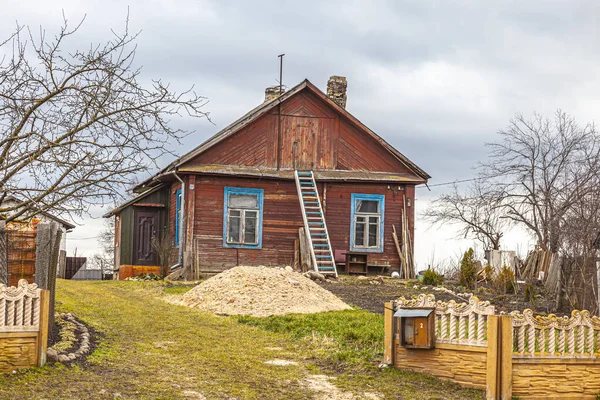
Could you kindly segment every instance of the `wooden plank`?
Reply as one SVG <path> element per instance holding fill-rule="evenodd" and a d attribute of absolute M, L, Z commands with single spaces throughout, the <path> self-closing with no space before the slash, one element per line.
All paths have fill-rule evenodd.
<path fill-rule="evenodd" d="M 396 231 L 395 225 L 392 225 L 393 229 L 392 235 L 399 258 L 400 258 L 402 267 L 398 271 L 402 273 L 401 279 L 407 279 L 406 272 L 406 260 L 403 255 L 401 250 L 400 245 Z"/>
<path fill-rule="evenodd" d="M 393 309 L 392 302 L 385 302 L 384 305 L 384 358 L 384 364 L 392 365 L 394 364 L 393 343 Z"/>
<path fill-rule="evenodd" d="M 38 366 L 43 366 L 46 362 L 46 354 L 48 342 L 49 324 L 50 294 L 48 290 L 42 290 L 40 294 L 40 314 L 39 331 L 37 347 L 38 351 Z"/>
<path fill-rule="evenodd" d="M 294 270 L 301 270 L 300 256 L 299 239 L 295 239 L 294 242 L 294 255 L 293 266 L 292 266 Z"/>

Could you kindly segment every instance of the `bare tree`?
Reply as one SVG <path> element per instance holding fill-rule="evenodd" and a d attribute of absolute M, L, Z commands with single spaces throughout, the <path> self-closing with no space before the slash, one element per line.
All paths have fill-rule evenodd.
<path fill-rule="evenodd" d="M 503 231 L 506 227 L 506 221 L 501 218 L 502 208 L 501 201 L 494 192 L 490 191 L 482 180 L 477 180 L 468 186 L 464 193 L 460 193 L 458 188 L 455 184 L 452 192 L 441 196 L 432 202 L 423 215 L 434 225 L 453 224 L 460 226 L 459 235 L 466 238 L 471 237 L 481 242 L 486 249 L 499 249 Z"/>
<path fill-rule="evenodd" d="M 489 144 L 491 151 L 489 160 L 481 165 L 481 174 L 494 188 L 502 202 L 504 216 L 514 223 L 527 228 L 537 239 L 539 245 L 542 249 L 558 253 L 563 242 L 562 234 L 566 215 L 598 188 L 598 174 L 600 170 L 600 137 L 591 123 L 581 128 L 571 116 L 561 111 L 557 111 L 553 119 L 544 118 L 536 114 L 530 121 L 519 114 L 512 120 L 507 128 L 499 132 L 500 140 Z"/>
<path fill-rule="evenodd" d="M 481 235 L 494 246 L 493 236 L 489 232 L 498 233 L 488 227 L 489 221 L 496 225 L 501 221 L 509 221 L 511 225 L 526 228 L 537 240 L 537 247 L 549 255 L 534 258 L 533 271 L 543 267 L 549 288 L 557 293 L 558 306 L 563 295 L 568 299 L 572 306 L 589 307 L 598 303 L 597 276 L 596 263 L 600 224 L 600 196 L 597 191 L 600 186 L 600 137 L 593 124 L 579 126 L 573 117 L 559 110 L 551 119 L 536 115 L 531 119 L 518 115 L 510 121 L 508 127 L 500 131 L 498 140 L 489 144 L 490 156 L 485 163 L 480 164 L 478 181 L 485 182 L 485 190 L 461 194 L 455 189 L 453 193 L 439 198 L 428 212 L 435 222 L 457 222 L 462 225 L 464 234 Z M 477 211 L 477 204 L 481 204 L 483 208 Z M 488 218 L 480 218 L 483 213 Z"/>
<path fill-rule="evenodd" d="M 520 115 L 511 120 L 507 128 L 499 131 L 499 140 L 488 144 L 490 155 L 485 163 L 480 164 L 477 180 L 462 195 L 455 187 L 453 192 L 437 199 L 424 214 L 436 223 L 457 223 L 462 225 L 462 235 L 471 235 L 492 248 L 498 248 L 500 239 L 508 221 L 512 224 L 526 228 L 535 236 L 541 249 L 558 253 L 565 240 L 562 236 L 567 215 L 579 207 L 596 192 L 599 185 L 600 159 L 600 137 L 591 123 L 581 128 L 572 117 L 561 111 L 557 111 L 553 119 L 544 118 L 538 115 L 529 120 Z"/>
<path fill-rule="evenodd" d="M 169 144 L 177 143 L 189 132 L 169 126 L 170 118 L 178 116 L 197 118 L 208 117 L 202 109 L 207 100 L 190 89 L 183 92 L 173 91 L 168 85 L 157 79 L 142 85 L 141 69 L 135 66 L 136 41 L 138 34 L 129 33 L 127 18 L 123 32 L 112 32 L 112 38 L 102 44 L 93 44 L 85 50 L 65 51 L 83 22 L 71 28 L 66 18 L 58 33 L 50 40 L 43 29 L 35 34 L 27 27 L 18 25 L 13 35 L 0 44 L 0 54 L 7 54 L 0 62 L 0 214 L 9 215 L 8 219 L 26 218 L 42 211 L 79 215 L 86 213 L 92 204 L 102 204 L 120 197 L 135 175 L 154 167 L 158 158 L 171 151 Z M 25 201 L 21 206 L 1 205 L 9 193 Z"/>

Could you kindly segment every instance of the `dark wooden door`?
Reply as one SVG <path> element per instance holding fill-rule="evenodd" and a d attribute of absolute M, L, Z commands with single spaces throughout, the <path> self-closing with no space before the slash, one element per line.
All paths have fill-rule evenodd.
<path fill-rule="evenodd" d="M 157 265 L 157 255 L 153 248 L 152 243 L 157 236 L 157 232 L 159 221 L 158 214 L 158 210 L 136 210 L 134 220 L 134 250 L 133 261 L 134 265 Z"/>

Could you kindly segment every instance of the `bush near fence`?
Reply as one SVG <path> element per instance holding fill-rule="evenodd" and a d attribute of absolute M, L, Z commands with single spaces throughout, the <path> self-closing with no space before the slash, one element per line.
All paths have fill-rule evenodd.
<path fill-rule="evenodd" d="M 514 312 L 509 315 L 494 315 L 494 307 L 487 302 L 481 302 L 474 296 L 466 303 L 436 301 L 433 295 L 421 295 L 416 299 L 408 300 L 403 298 L 386 304 L 385 321 L 385 362 L 394 366 L 423 372 L 456 382 L 464 386 L 485 389 L 487 398 L 494 399 L 517 397 L 523 399 L 596 399 L 600 392 L 600 318 L 591 315 L 586 311 L 573 311 L 571 317 L 534 316 L 532 311 Z M 432 350 L 412 350 L 401 347 L 393 313 L 400 308 L 414 308 L 435 307 L 436 348 Z"/>

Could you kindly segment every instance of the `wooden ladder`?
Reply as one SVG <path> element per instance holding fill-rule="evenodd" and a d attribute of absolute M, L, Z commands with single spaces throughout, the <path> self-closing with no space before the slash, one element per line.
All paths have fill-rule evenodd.
<path fill-rule="evenodd" d="M 329 238 L 328 232 L 314 176 L 312 171 L 295 171 L 294 175 L 299 198 L 304 225 L 313 265 L 315 270 L 324 275 L 329 275 L 338 276 L 334 257 Z"/>

